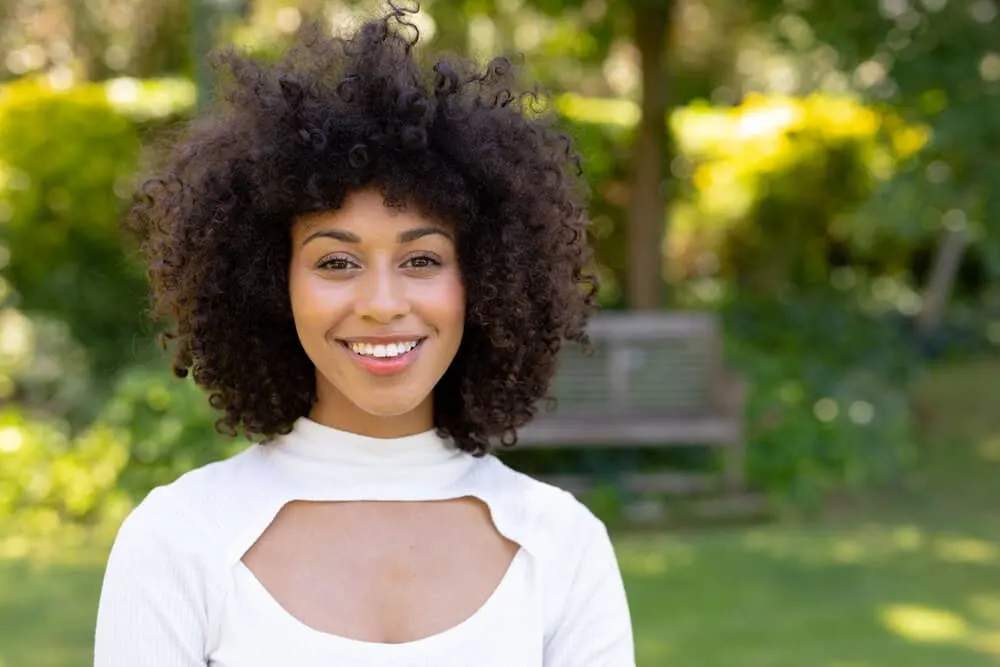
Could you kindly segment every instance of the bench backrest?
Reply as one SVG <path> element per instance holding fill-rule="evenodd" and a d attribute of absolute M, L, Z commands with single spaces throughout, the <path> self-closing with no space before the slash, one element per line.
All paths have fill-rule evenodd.
<path fill-rule="evenodd" d="M 594 318 L 588 328 L 594 352 L 587 356 L 577 344 L 568 345 L 562 350 L 561 365 L 549 394 L 558 401 L 556 410 L 548 415 L 562 418 L 577 415 L 694 415 L 710 411 L 714 405 L 716 378 L 722 362 L 717 319 L 713 314 L 694 312 L 665 312 L 661 313 L 604 313 Z"/>

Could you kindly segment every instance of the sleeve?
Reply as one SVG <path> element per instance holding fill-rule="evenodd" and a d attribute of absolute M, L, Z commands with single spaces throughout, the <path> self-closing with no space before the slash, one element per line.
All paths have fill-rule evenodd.
<path fill-rule="evenodd" d="M 203 583 L 191 552 L 180 547 L 178 539 L 190 525 L 179 519 L 178 513 L 164 510 L 154 492 L 132 512 L 121 527 L 111 551 L 98 607 L 95 642 L 95 667 L 204 667 L 207 663 L 205 656 L 207 617 Z"/>
<path fill-rule="evenodd" d="M 558 625 L 545 644 L 543 667 L 635 667 L 635 655 L 630 613 L 622 578 L 613 547 L 605 526 L 596 517 L 588 516 L 590 525 L 585 532 L 587 536 L 579 563 L 560 614 Z"/>

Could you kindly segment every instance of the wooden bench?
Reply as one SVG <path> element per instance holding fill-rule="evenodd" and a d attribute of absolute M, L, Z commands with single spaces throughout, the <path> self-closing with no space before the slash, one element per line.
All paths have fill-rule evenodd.
<path fill-rule="evenodd" d="M 724 367 L 719 321 L 710 313 L 688 312 L 614 313 L 598 315 L 588 328 L 594 350 L 587 356 L 578 345 L 566 346 L 551 394 L 557 402 L 554 412 L 541 407 L 535 420 L 519 432 L 519 448 L 672 446 L 677 445 L 699 445 L 721 448 L 723 474 L 629 473 L 620 480 L 627 492 L 637 494 L 694 494 L 719 490 L 738 493 L 744 489 L 744 449 L 742 423 L 745 389 L 741 378 Z M 588 475 L 557 475 L 546 479 L 575 493 L 584 493 L 594 480 Z"/>

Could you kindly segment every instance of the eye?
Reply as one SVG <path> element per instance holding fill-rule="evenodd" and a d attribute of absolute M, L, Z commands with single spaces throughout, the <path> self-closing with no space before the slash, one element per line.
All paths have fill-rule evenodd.
<path fill-rule="evenodd" d="M 340 256 L 334 256 L 322 259 L 318 264 L 317 268 L 328 271 L 343 271 L 358 267 L 358 264 L 348 258 Z"/>
<path fill-rule="evenodd" d="M 441 262 L 435 258 L 427 255 L 420 255 L 409 258 L 403 265 L 408 268 L 421 269 L 433 268 L 441 265 Z"/>

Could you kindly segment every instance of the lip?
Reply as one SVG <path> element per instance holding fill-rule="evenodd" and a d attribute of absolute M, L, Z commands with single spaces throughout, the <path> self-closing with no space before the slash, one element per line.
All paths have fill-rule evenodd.
<path fill-rule="evenodd" d="M 363 370 L 373 375 L 380 376 L 389 376 L 401 373 L 410 367 L 418 358 L 427 337 L 397 337 L 373 337 L 338 339 L 340 345 L 353 361 Z M 388 344 L 396 342 L 404 342 L 417 340 L 417 346 L 402 355 L 390 358 L 382 358 L 359 355 L 350 348 L 349 343 Z"/>
<path fill-rule="evenodd" d="M 394 343 L 416 341 L 421 342 L 427 337 L 423 335 L 403 334 L 392 334 L 394 335 L 376 336 L 365 336 L 338 338 L 338 342 L 349 343 L 383 344 L 384 345 Z"/>

